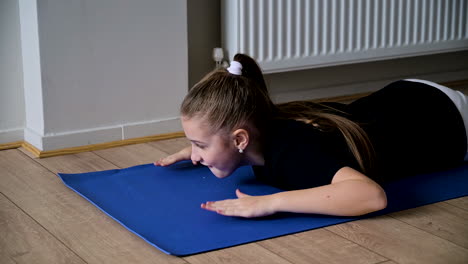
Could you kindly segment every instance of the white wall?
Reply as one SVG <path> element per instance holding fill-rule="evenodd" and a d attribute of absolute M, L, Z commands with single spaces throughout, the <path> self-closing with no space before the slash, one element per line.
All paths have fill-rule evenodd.
<path fill-rule="evenodd" d="M 23 87 L 20 36 L 19 9 L 17 0 L 2 0 L 0 3 L 0 144 L 5 143 L 9 143 L 23 140 L 23 132 L 25 116 L 24 110 Z"/>
<path fill-rule="evenodd" d="M 26 123 L 25 140 L 42 150 L 49 150 L 180 131 L 179 107 L 188 87 L 186 0 L 160 1 L 145 0 L 127 1 L 103 0 L 99 1 L 88 0 L 74 1 L 48 0 L 20 0 L 20 6 L 25 72 Z M 37 21 L 33 16 L 37 13 Z"/>

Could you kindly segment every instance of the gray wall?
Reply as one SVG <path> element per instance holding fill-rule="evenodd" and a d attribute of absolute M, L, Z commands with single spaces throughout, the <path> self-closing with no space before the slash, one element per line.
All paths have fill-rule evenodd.
<path fill-rule="evenodd" d="M 133 1 L 95 0 L 68 1 L 56 0 L 38 1 L 38 12 L 42 79 L 43 89 L 48 94 L 44 99 L 46 123 L 45 133 L 54 132 L 62 132 L 106 126 L 120 125 L 124 123 L 156 119 L 174 118 L 178 116 L 178 109 L 173 105 L 179 103 L 187 88 L 186 82 L 187 66 L 186 62 L 187 50 L 185 1 L 153 1 L 139 0 Z"/>
<path fill-rule="evenodd" d="M 212 51 L 214 47 L 221 47 L 221 27 L 220 0 L 200 0 L 192 1 L 188 0 L 187 3 L 188 49 L 189 73 L 189 87 L 191 87 L 203 77 L 203 76 L 215 68 L 215 64 L 212 58 Z"/>
<path fill-rule="evenodd" d="M 23 140 L 23 130 L 25 117 L 24 106 L 22 67 L 19 16 L 19 6 L 17 0 L 1 0 L 0 3 L 0 143 L 8 143 Z"/>
<path fill-rule="evenodd" d="M 0 123 L 0 144 L 11 142 L 10 130 L 18 128 L 18 141 L 23 139 L 42 150 L 49 150 L 180 131 L 179 106 L 188 89 L 187 4 L 185 0 L 160 1 L 144 0 L 125 1 L 103 0 L 98 1 L 90 0 L 71 1 L 51 0 L 9 0 L 1 2 L 0 53 L 2 57 L 0 73 L 1 86 L 0 95 L 1 100 Z"/>

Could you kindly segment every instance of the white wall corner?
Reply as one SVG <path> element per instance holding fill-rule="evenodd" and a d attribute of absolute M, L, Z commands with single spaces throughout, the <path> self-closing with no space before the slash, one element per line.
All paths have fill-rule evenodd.
<path fill-rule="evenodd" d="M 42 134 L 44 133 L 44 118 L 43 97 L 42 84 L 41 67 L 39 41 L 38 21 L 37 4 L 37 0 L 20 0 L 19 3 L 20 23 L 21 35 L 21 46 L 22 56 L 24 93 L 25 105 L 25 127 L 30 128 Z M 25 135 L 30 133 L 25 131 Z"/>
<path fill-rule="evenodd" d="M 43 136 L 41 135 L 29 128 L 25 128 L 24 131 L 24 141 L 32 145 L 41 151 L 45 149 L 43 149 Z"/>

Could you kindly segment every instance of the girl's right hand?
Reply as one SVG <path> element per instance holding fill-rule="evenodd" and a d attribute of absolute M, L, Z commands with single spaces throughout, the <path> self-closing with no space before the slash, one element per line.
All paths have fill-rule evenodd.
<path fill-rule="evenodd" d="M 179 161 L 186 160 L 190 160 L 191 158 L 191 146 L 189 146 L 171 155 L 154 162 L 154 165 L 159 166 L 167 166 L 175 163 Z"/>

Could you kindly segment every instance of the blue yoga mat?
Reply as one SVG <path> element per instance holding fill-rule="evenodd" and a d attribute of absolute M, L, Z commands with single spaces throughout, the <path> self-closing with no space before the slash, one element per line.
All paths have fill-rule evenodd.
<path fill-rule="evenodd" d="M 155 247 L 168 254 L 181 256 L 204 252 L 299 232 L 416 207 L 445 200 L 468 195 L 468 164 L 452 170 L 436 173 L 420 175 L 395 182 L 384 186 L 388 197 L 388 207 L 382 211 L 357 218 L 339 217 L 284 213 L 262 218 L 249 219 L 222 216 L 199 208 L 202 202 L 235 198 L 235 189 L 238 188 L 245 193 L 253 195 L 263 195 L 281 191 L 256 181 L 251 167 L 241 167 L 231 177 L 219 179 L 212 175 L 208 168 L 201 166 L 194 166 L 189 162 L 181 162 L 168 167 L 159 167 L 149 164 L 122 169 L 76 174 L 58 174 L 65 184 L 128 229 Z"/>

